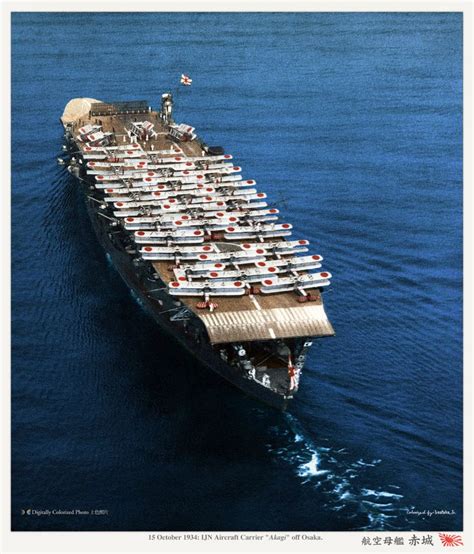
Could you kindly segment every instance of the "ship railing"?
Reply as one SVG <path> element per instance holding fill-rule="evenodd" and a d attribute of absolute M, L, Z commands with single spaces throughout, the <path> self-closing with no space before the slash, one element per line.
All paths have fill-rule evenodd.
<path fill-rule="evenodd" d="M 108 116 L 113 115 L 136 114 L 142 114 L 147 113 L 151 110 L 148 101 L 130 101 L 128 102 L 96 103 L 91 104 L 91 111 L 90 109 L 91 116 Z"/>

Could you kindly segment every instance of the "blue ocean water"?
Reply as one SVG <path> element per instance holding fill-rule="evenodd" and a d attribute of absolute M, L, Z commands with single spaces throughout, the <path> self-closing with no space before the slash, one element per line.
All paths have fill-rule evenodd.
<path fill-rule="evenodd" d="M 12 526 L 16 530 L 460 530 L 462 524 L 462 15 L 453 13 L 189 14 L 15 13 L 12 18 Z M 300 394 L 287 414 L 280 414 L 248 398 L 199 365 L 164 337 L 128 291 L 94 238 L 76 182 L 55 162 L 63 141 L 59 118 L 69 98 L 87 96 L 105 100 L 146 99 L 158 107 L 162 91 L 176 92 L 176 119 L 192 124 L 208 143 L 223 145 L 294 226 L 296 238 L 308 238 L 334 276 L 331 290 L 325 296 L 326 308 L 338 335 L 314 346 L 304 372 Z M 26 510 L 107 510 L 99 515 L 21 515 Z M 182 71 L 194 78 L 192 88 L 177 88 Z"/>

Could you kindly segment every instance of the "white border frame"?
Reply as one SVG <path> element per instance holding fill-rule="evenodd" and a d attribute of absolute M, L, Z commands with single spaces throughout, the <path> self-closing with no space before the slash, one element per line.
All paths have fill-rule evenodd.
<path fill-rule="evenodd" d="M 10 158 L 11 88 L 11 39 L 10 16 L 13 11 L 30 12 L 45 11 L 78 12 L 96 11 L 131 12 L 141 11 L 198 12 L 299 12 L 303 11 L 318 12 L 463 12 L 463 133 L 464 137 L 463 152 L 464 214 L 472 214 L 472 54 L 473 10 L 472 2 L 441 2 L 400 0 L 396 2 L 379 0 L 361 2 L 336 0 L 329 2 L 298 0 L 290 3 L 286 0 L 230 0 L 224 5 L 216 0 L 181 0 L 162 4 L 160 10 L 154 1 L 125 2 L 84 0 L 72 2 L 15 1 L 6 3 L 2 1 L 3 50 L 2 125 L 2 169 L 3 183 L 11 194 Z M 413 533 L 403 532 L 307 532 L 322 537 L 321 541 L 306 541 L 291 538 L 286 541 L 264 541 L 255 542 L 251 540 L 199 542 L 167 541 L 149 541 L 147 532 L 11 532 L 10 443 L 10 371 L 3 370 L 3 408 L 1 412 L 3 445 L 2 454 L 1 504 L 2 546 L 4 552 L 157 552 L 178 552 L 191 549 L 197 552 L 230 551 L 282 551 L 298 549 L 303 552 L 445 552 L 437 542 L 435 547 L 411 546 L 361 546 L 361 536 L 404 536 L 406 542 Z M 472 463 L 472 394 L 473 340 L 464 340 L 464 529 L 461 533 L 465 547 L 452 548 L 448 551 L 472 551 Z M 10 296 L 11 274 L 2 273 L 1 320 L 3 324 L 1 338 L 4 367 L 11 368 L 10 343 Z M 464 284 L 474 282 L 472 256 L 468 252 L 469 240 L 473 235 L 473 224 L 470 218 L 464 216 Z M 4 243 L 4 267 L 10 266 L 10 208 L 3 202 L 0 235 Z M 473 295 L 468 286 L 464 285 L 464 337 L 473 329 Z M 241 533 L 245 537 L 265 533 Z M 292 537 L 303 533 L 288 533 Z M 233 535 L 236 533 L 218 533 L 222 535 Z M 186 533 L 172 533 L 180 536 Z M 425 531 L 416 534 L 429 534 Z"/>

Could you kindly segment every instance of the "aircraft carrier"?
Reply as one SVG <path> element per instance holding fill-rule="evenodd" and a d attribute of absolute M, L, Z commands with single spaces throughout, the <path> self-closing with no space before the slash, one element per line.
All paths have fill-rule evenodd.
<path fill-rule="evenodd" d="M 82 187 L 89 215 L 98 238 L 119 273 L 160 327 L 156 334 L 164 342 L 168 333 L 203 364 L 248 394 L 278 409 L 285 410 L 299 389 L 306 356 L 315 339 L 335 335 L 324 309 L 321 293 L 330 285 L 331 274 L 321 269 L 322 255 L 311 251 L 308 239 L 292 237 L 292 223 L 279 221 L 279 212 L 265 193 L 258 191 L 254 180 L 241 177 L 241 169 L 221 147 L 206 145 L 191 125 L 174 122 L 172 94 L 162 94 L 160 110 L 154 110 L 147 101 L 105 102 L 89 98 L 77 98 L 69 101 L 60 120 L 64 128 L 64 156 L 60 159 Z"/>

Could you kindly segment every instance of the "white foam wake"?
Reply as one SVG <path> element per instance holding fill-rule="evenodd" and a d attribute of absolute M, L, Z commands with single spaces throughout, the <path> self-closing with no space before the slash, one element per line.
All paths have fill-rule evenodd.
<path fill-rule="evenodd" d="M 293 415 L 285 413 L 286 425 L 273 427 L 272 430 L 277 436 L 279 447 L 275 448 L 268 444 L 269 451 L 274 454 L 279 462 L 283 463 L 301 479 L 301 486 L 317 488 L 324 508 L 337 513 L 351 525 L 348 530 L 372 529 L 377 530 L 404 528 L 406 509 L 399 504 L 404 495 L 376 488 L 367 487 L 367 479 L 373 479 L 371 473 L 375 467 L 382 463 L 381 459 L 366 460 L 360 459 L 350 460 L 350 452 L 345 448 L 335 448 L 316 446 L 297 419 Z M 396 485 L 387 485 L 388 488 L 399 489 Z"/>

